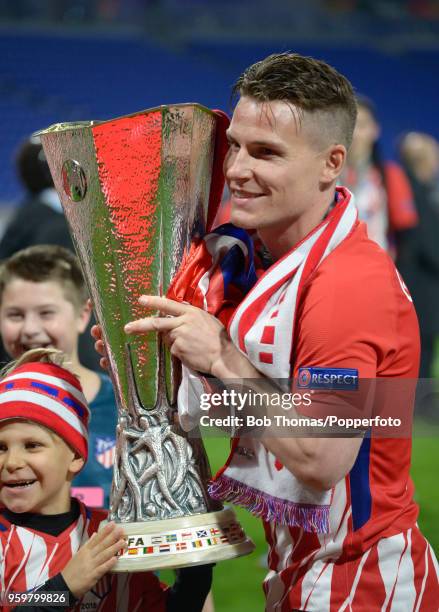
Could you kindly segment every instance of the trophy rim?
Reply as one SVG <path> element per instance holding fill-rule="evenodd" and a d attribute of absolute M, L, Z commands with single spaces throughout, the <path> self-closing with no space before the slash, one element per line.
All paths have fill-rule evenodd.
<path fill-rule="evenodd" d="M 165 519 L 126 522 L 113 519 L 115 523 L 123 528 L 127 536 L 135 535 L 139 533 L 148 534 L 154 534 L 160 529 L 167 531 L 176 529 L 197 528 L 204 526 L 206 522 L 222 524 L 232 521 L 237 521 L 236 513 L 232 508 L 228 507 L 219 510 L 205 513 L 201 513 Z M 102 525 L 106 524 L 103 520 Z"/>
<path fill-rule="evenodd" d="M 32 134 L 32 137 L 37 138 L 50 134 L 55 133 L 71 131 L 75 131 L 83 129 L 88 129 L 97 126 L 108 124 L 121 119 L 130 118 L 144 114 L 160 111 L 171 108 L 177 108 L 194 107 L 211 115 L 216 116 L 215 111 L 199 103 L 193 102 L 185 102 L 187 103 L 165 104 L 156 106 L 131 113 L 104 120 L 81 120 L 69 122 L 60 122 L 52 124 L 46 128 L 37 131 Z"/>
<path fill-rule="evenodd" d="M 223 561 L 250 554 L 255 550 L 255 544 L 244 532 L 234 509 L 229 507 L 220 510 L 203 514 L 181 516 L 173 519 L 168 519 L 130 523 L 116 523 L 124 529 L 126 536 L 157 536 L 164 537 L 173 531 L 185 529 L 198 529 L 202 527 L 208 530 L 213 526 L 221 531 L 232 524 L 238 524 L 240 531 L 240 540 L 219 542 L 213 547 L 202 547 L 182 552 L 154 550 L 151 554 L 136 555 L 132 557 L 124 555 L 118 557 L 118 561 L 111 571 L 117 573 L 147 571 L 153 571 L 168 568 L 179 568 Z M 148 545 L 143 544 L 139 546 L 132 544 L 133 548 L 141 549 Z M 107 521 L 103 521 L 99 526 L 99 531 L 103 528 Z M 198 539 L 206 536 L 196 535 Z M 187 544 L 190 546 L 192 540 Z"/>
<path fill-rule="evenodd" d="M 255 551 L 256 547 L 254 543 L 250 538 L 246 537 L 242 542 L 237 543 L 225 544 L 217 549 L 198 551 L 191 551 L 177 556 L 173 554 L 163 554 L 161 558 L 153 557 L 155 558 L 142 557 L 137 559 L 119 558 L 117 562 L 110 571 L 112 573 L 129 573 L 149 571 L 157 571 L 167 569 L 177 569 L 214 563 L 230 560 L 251 554 Z"/>

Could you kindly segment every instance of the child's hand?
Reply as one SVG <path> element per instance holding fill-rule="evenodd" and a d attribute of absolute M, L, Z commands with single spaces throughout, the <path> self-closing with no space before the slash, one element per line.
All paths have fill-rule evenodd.
<path fill-rule="evenodd" d="M 117 560 L 116 554 L 126 546 L 123 529 L 113 523 L 108 523 L 101 531 L 92 534 L 91 538 L 82 546 L 72 558 L 61 573 L 67 585 L 71 592 L 75 597 L 80 598 L 96 584 L 115 564 Z"/>

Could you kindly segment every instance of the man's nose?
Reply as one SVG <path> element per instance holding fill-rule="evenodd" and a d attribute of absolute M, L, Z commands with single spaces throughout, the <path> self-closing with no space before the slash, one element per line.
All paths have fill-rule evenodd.
<path fill-rule="evenodd" d="M 225 176 L 228 181 L 236 180 L 236 181 L 249 179 L 252 175 L 252 166 L 251 159 L 247 152 L 241 147 L 238 152 L 230 151 L 225 161 Z"/>

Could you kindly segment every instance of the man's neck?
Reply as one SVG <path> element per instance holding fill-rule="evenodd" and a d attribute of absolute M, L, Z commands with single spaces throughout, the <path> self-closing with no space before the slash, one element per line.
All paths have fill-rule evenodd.
<path fill-rule="evenodd" d="M 293 223 L 283 228 L 263 228 L 257 232 L 262 242 L 269 252 L 273 260 L 275 261 L 281 258 L 289 252 L 315 228 L 320 224 L 328 213 L 334 202 L 334 192 L 331 192 L 325 199 L 308 210 L 306 215 L 303 215 Z"/>

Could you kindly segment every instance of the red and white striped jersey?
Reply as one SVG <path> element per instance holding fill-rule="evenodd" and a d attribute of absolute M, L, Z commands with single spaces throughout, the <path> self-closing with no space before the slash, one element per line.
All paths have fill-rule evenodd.
<path fill-rule="evenodd" d="M 30 591 L 43 584 L 62 570 L 77 551 L 98 528 L 100 522 L 106 518 L 106 512 L 102 510 L 91 510 L 80 502 L 80 514 L 77 520 L 58 536 L 54 536 L 25 527 L 12 524 L 0 513 L 0 589 L 4 600 L 9 593 Z M 108 612 L 134 612 L 138 610 L 147 610 L 151 612 L 164 612 L 166 596 L 156 576 L 151 572 L 128 574 L 108 574 L 71 609 L 76 611 L 83 610 L 96 610 Z"/>
<path fill-rule="evenodd" d="M 349 500 L 349 490 L 345 480 L 337 485 L 330 511 L 330 521 L 335 531 L 325 536 L 306 533 L 301 529 L 265 523 L 266 537 L 270 546 L 269 561 L 270 570 L 263 585 L 267 600 L 266 610 L 270 612 L 289 612 L 293 609 L 316 612 L 438 612 L 439 606 L 438 567 L 434 552 L 415 524 L 412 528 L 376 540 L 370 547 L 365 534 L 363 543 L 360 534 L 353 531 L 351 504 Z M 388 528 L 388 532 L 397 532 L 398 528 Z"/>
<path fill-rule="evenodd" d="M 334 487 L 330 510 L 330 532 L 324 535 L 308 533 L 299 528 L 265 523 L 266 536 L 270 546 L 268 575 L 264 585 L 268 612 L 289 612 L 295 609 L 316 612 L 388 612 L 437 612 L 439 608 L 438 570 L 434 552 L 417 527 L 418 508 L 413 499 L 414 489 L 410 476 L 411 440 L 408 436 L 397 438 L 365 438 L 353 467 L 347 476 Z M 409 294 L 389 257 L 367 238 L 364 225 L 360 224 L 345 241 L 326 258 L 304 289 L 302 302 L 299 306 L 293 359 L 294 375 L 297 380 L 299 368 L 355 368 L 360 379 L 415 380 L 418 374 L 419 352 L 419 335 L 416 316 Z M 313 405 L 299 411 L 303 414 L 321 417 L 326 407 Z M 402 416 L 411 416 L 412 405 L 397 404 Z"/>

